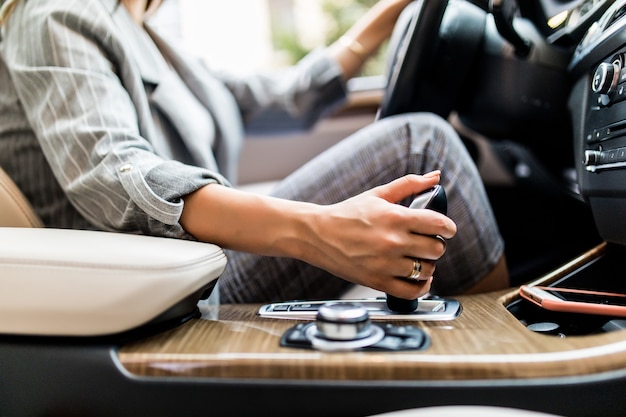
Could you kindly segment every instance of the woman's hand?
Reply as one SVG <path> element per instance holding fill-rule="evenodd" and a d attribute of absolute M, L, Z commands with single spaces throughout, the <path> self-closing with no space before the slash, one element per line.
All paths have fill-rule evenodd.
<path fill-rule="evenodd" d="M 213 243 L 226 248 L 269 256 L 290 257 L 302 260 L 354 283 L 368 286 L 401 298 L 413 299 L 426 293 L 430 287 L 430 279 L 435 269 L 434 262 L 445 252 L 445 242 L 435 237 L 452 238 L 456 232 L 456 225 L 451 219 L 433 210 L 411 209 L 396 203 L 438 184 L 440 176 L 439 170 L 422 176 L 411 174 L 365 192 L 342 202 L 326 206 L 253 194 L 215 184 L 208 185 L 186 196 L 181 222 L 184 228 L 199 240 Z M 422 264 L 419 281 L 405 279 L 412 273 L 414 258 Z"/>
<path fill-rule="evenodd" d="M 391 35 L 396 22 L 402 11 L 413 0 L 381 0 L 370 9 L 337 41 L 329 47 L 331 54 L 341 66 L 345 80 L 352 78 L 361 68 L 363 64 Z"/>
<path fill-rule="evenodd" d="M 451 219 L 433 210 L 411 209 L 396 203 L 431 187 L 439 182 L 439 171 L 424 176 L 412 175 L 406 176 L 337 204 L 323 207 L 314 224 L 309 245 L 301 258 L 349 281 L 371 287 L 402 298 L 413 299 L 425 294 L 429 289 L 436 261 L 445 251 L 445 242 L 435 236 L 451 239 L 456 233 L 456 225 Z M 422 266 L 419 281 L 405 279 L 413 272 L 413 260 L 418 259 Z"/>

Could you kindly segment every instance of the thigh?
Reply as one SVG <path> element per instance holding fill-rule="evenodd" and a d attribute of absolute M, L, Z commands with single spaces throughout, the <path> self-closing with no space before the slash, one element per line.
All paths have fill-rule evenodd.
<path fill-rule="evenodd" d="M 438 169 L 442 170 L 442 183 L 449 197 L 449 215 L 458 223 L 470 223 L 469 228 L 458 233 L 449 243 L 447 252 L 438 263 L 434 287 L 442 292 L 471 285 L 479 278 L 473 279 L 485 265 L 475 266 L 495 251 L 481 248 L 483 244 L 490 246 L 497 244 L 499 235 L 494 222 L 490 222 L 490 208 L 476 168 L 463 144 L 450 126 L 439 117 L 428 114 L 406 114 L 383 119 L 363 129 L 324 152 L 303 166 L 281 182 L 272 194 L 281 198 L 325 204 L 335 203 L 409 173 L 423 173 Z M 315 267 L 293 259 L 263 257 L 237 252 L 228 252 L 229 263 L 220 281 L 222 302 L 266 302 L 280 300 L 333 298 L 339 296 L 352 285 Z M 479 251 L 471 257 L 465 254 Z M 402 205 L 411 202 L 409 197 Z"/>
<path fill-rule="evenodd" d="M 322 153 L 286 178 L 273 190 L 272 195 L 281 198 L 325 204 L 338 202 L 378 185 L 383 184 L 406 173 L 410 165 L 407 161 L 407 154 L 410 147 L 406 128 L 402 122 L 385 119 L 363 129 Z M 228 252 L 229 263 L 225 272 L 220 279 L 221 297 L 222 302 L 260 302 L 295 299 L 317 299 L 338 297 L 352 285 L 347 282 L 335 277 L 325 271 L 294 259 L 264 257 L 240 252 Z"/>

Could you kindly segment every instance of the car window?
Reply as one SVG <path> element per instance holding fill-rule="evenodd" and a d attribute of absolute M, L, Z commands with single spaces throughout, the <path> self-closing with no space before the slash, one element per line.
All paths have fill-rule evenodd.
<path fill-rule="evenodd" d="M 153 18 L 153 23 L 173 36 L 179 37 L 185 47 L 200 55 L 211 67 L 236 71 L 270 70 L 291 65 L 307 53 L 319 46 L 331 43 L 343 33 L 378 0 L 240 0 L 218 1 L 196 0 L 164 0 L 162 7 Z M 363 70 L 362 75 L 375 75 L 384 74 L 384 46 Z"/>

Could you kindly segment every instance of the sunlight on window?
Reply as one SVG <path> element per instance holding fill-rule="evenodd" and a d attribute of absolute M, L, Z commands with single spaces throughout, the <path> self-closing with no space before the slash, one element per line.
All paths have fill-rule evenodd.
<path fill-rule="evenodd" d="M 324 23 L 319 0 L 235 0 L 223 1 L 201 0 L 166 0 L 152 22 L 170 35 L 180 38 L 185 47 L 202 57 L 211 67 L 236 71 L 253 71 L 259 69 L 272 69 L 291 64 L 290 58 L 284 57 L 274 44 L 277 34 L 286 38 L 297 38 L 301 44 L 310 49 L 324 43 L 324 31 L 319 28 Z"/>
<path fill-rule="evenodd" d="M 327 17 L 323 15 L 321 1 L 301 0 L 294 0 L 294 20 L 298 29 L 298 35 L 300 43 L 305 47 L 309 49 L 313 49 L 318 46 L 324 44 L 326 40 L 325 31 L 319 29 L 325 27 Z"/>
<path fill-rule="evenodd" d="M 272 52 L 269 13 L 266 1 L 250 0 L 211 1 L 201 0 L 178 0 L 180 8 L 181 36 L 186 45 L 204 58 L 209 65 L 221 68 L 225 67 L 231 70 L 248 70 L 270 66 Z"/>
<path fill-rule="evenodd" d="M 161 8 L 152 21 L 161 31 L 178 38 L 185 48 L 204 59 L 211 68 L 223 69 L 233 72 L 252 72 L 260 70 L 272 70 L 293 64 L 308 52 L 337 38 L 365 11 L 372 0 L 231 0 L 227 1 L 207 0 L 165 0 Z M 381 74 L 381 65 L 374 59 L 374 64 L 368 63 L 365 73 Z"/>

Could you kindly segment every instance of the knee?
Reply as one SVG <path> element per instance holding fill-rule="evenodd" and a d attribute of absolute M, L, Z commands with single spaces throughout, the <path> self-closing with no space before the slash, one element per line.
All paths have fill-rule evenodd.
<path fill-rule="evenodd" d="M 388 117 L 386 120 L 399 122 L 408 125 L 429 126 L 435 129 L 442 129 L 444 130 L 451 126 L 446 119 L 435 113 L 427 112 L 409 112 Z"/>
<path fill-rule="evenodd" d="M 465 152 L 465 145 L 452 125 L 444 118 L 434 113 L 426 112 L 415 112 L 413 113 L 408 113 L 398 116 L 409 131 L 411 136 L 417 139 L 417 141 L 425 145 L 424 141 L 433 141 L 448 149 L 456 149 L 455 153 L 459 151 Z"/>

